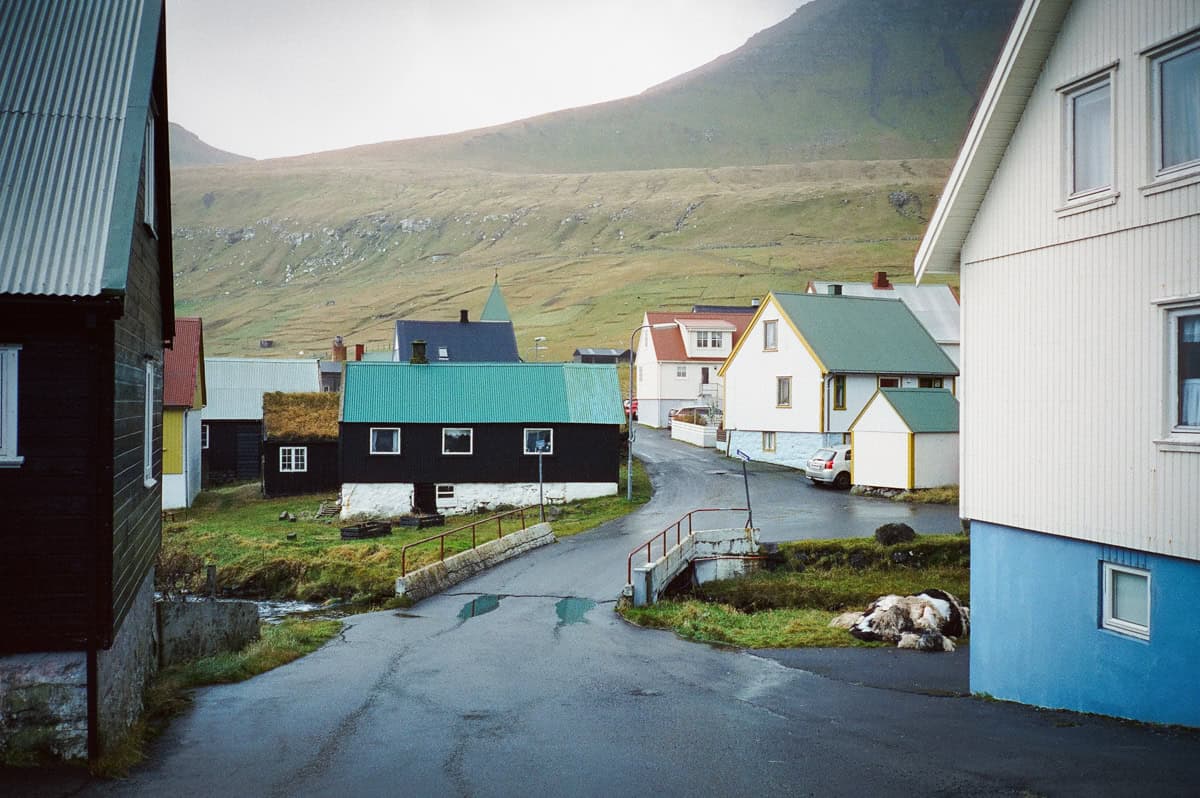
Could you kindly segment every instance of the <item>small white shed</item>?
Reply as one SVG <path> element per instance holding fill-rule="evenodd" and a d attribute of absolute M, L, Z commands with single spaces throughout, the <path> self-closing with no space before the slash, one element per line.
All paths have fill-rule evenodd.
<path fill-rule="evenodd" d="M 959 473 L 958 419 L 959 413 L 958 401 L 950 391 L 938 389 L 881 388 L 871 398 L 850 427 L 853 457 L 852 482 L 857 485 L 904 489 L 930 488 L 958 483 Z"/>

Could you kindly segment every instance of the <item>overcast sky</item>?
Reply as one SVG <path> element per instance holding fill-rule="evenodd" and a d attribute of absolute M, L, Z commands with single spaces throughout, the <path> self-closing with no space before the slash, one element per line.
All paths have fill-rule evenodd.
<path fill-rule="evenodd" d="M 215 147 L 258 158 L 292 155 L 376 142 L 460 131 L 514 120 L 545 112 L 632 95 L 734 49 L 758 31 L 782 20 L 806 0 L 167 0 L 170 117 Z"/>

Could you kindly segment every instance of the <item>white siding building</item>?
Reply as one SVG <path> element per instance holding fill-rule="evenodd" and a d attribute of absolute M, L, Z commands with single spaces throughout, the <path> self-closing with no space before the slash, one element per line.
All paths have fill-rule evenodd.
<path fill-rule="evenodd" d="M 1200 683 L 1195 678 L 1196 627 L 1190 608 L 1200 590 L 1200 3 L 1193 0 L 1026 0 L 1014 25 L 916 259 L 916 271 L 961 271 L 964 373 L 971 393 L 962 413 L 962 511 L 972 522 L 971 688 L 1000 698 L 1159 722 L 1200 725 Z M 1028 623 L 1037 601 L 1036 617 L 1053 618 L 1055 643 L 1047 646 L 1044 630 Z"/>
<path fill-rule="evenodd" d="M 882 388 L 872 397 L 851 427 L 852 461 L 852 482 L 857 485 L 908 490 L 930 488 L 957 484 L 959 466 L 958 401 L 949 391 Z"/>

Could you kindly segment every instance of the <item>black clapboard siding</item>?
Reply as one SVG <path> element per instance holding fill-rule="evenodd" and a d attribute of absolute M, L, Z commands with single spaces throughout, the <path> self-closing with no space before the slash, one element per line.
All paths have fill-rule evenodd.
<path fill-rule="evenodd" d="M 548 428 L 553 430 L 554 454 L 545 456 L 543 479 L 548 482 L 618 482 L 620 431 L 617 425 L 514 424 L 441 425 L 421 424 L 354 424 L 342 424 L 342 481 L 349 483 L 529 483 L 538 481 L 538 457 L 523 453 L 525 428 Z M 369 450 L 369 429 L 374 426 L 398 426 L 401 430 L 401 455 L 370 455 Z M 442 432 L 443 426 L 468 426 L 474 428 L 473 455 L 442 455 Z"/>
<path fill-rule="evenodd" d="M 263 492 L 267 497 L 309 494 L 327 492 L 336 493 L 341 483 L 338 464 L 338 443 L 333 441 L 296 441 L 292 442 L 268 441 L 263 444 Z M 303 472 L 280 472 L 280 447 L 305 447 L 307 451 L 306 462 L 307 470 Z"/>
<path fill-rule="evenodd" d="M 261 454 L 262 421 L 243 420 L 239 421 L 208 421 L 202 422 L 209 427 L 209 447 L 202 451 L 202 468 L 207 474 L 207 484 L 215 485 L 236 481 L 254 480 L 260 478 L 258 462 Z M 239 448 L 239 440 L 252 447 L 248 454 L 242 454 Z"/>

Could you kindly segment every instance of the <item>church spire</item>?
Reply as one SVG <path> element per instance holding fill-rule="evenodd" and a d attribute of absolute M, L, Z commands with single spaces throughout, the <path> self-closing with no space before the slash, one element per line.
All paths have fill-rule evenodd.
<path fill-rule="evenodd" d="M 511 322 L 511 317 L 499 285 L 497 270 L 494 276 L 494 282 L 491 291 L 480 316 L 481 321 L 503 321 Z"/>

